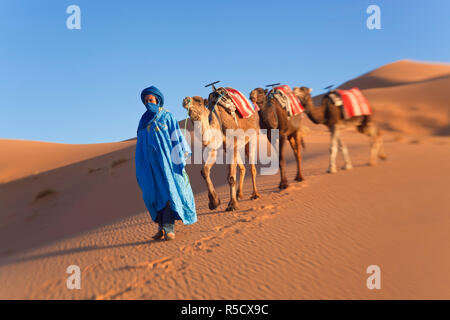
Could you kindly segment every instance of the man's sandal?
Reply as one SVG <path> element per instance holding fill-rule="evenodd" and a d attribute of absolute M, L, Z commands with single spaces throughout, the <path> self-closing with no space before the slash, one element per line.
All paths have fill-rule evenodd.
<path fill-rule="evenodd" d="M 165 236 L 165 240 L 167 241 L 176 239 L 175 238 L 175 233 L 166 233 Z"/>

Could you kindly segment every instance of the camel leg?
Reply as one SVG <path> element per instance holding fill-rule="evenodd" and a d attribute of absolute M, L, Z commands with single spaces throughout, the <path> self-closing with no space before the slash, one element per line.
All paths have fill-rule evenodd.
<path fill-rule="evenodd" d="M 292 135 L 289 139 L 290 144 L 292 148 L 296 159 L 297 165 L 297 174 L 295 180 L 298 181 L 303 181 L 304 179 L 301 172 L 301 164 L 302 160 L 301 151 L 302 144 L 301 140 L 302 138 L 301 133 L 300 131 L 296 131 L 293 136 Z"/>
<path fill-rule="evenodd" d="M 380 131 L 374 125 L 370 124 L 365 129 L 366 134 L 370 137 L 370 152 L 369 165 L 371 166 L 375 166 L 377 162 L 377 158 L 379 154 L 380 150 L 382 146 L 382 141 L 378 131 Z"/>
<path fill-rule="evenodd" d="M 327 171 L 329 173 L 333 173 L 337 172 L 336 165 L 336 160 L 338 149 L 338 144 L 339 130 L 336 126 L 332 126 L 330 129 L 331 134 L 330 153 L 330 160 L 329 167 Z"/>
<path fill-rule="evenodd" d="M 342 140 L 341 136 L 339 134 L 338 139 L 338 141 L 339 149 L 342 153 L 344 160 L 345 163 L 343 169 L 346 170 L 350 170 L 353 168 L 352 165 L 348 150 L 347 146 L 346 145 Z"/>
<path fill-rule="evenodd" d="M 216 161 L 216 150 L 211 150 L 208 155 L 208 158 L 201 171 L 201 175 L 205 180 L 207 185 L 209 201 L 209 206 L 210 210 L 213 210 L 217 208 L 220 204 L 220 200 L 215 190 L 214 186 L 210 177 L 210 172 L 211 168 L 214 164 Z"/>
<path fill-rule="evenodd" d="M 237 191 L 237 198 L 239 199 L 243 199 L 243 186 L 246 170 L 245 165 L 241 162 L 239 162 L 238 165 L 240 173 L 239 179 L 239 183 Z"/>
<path fill-rule="evenodd" d="M 284 149 L 285 143 L 287 139 L 285 135 L 280 135 L 279 140 L 279 164 L 281 180 L 279 187 L 281 189 L 286 189 L 288 186 L 288 182 L 286 177 L 285 168 L 286 165 L 284 155 Z"/>
<path fill-rule="evenodd" d="M 266 133 L 267 139 L 272 146 L 272 144 L 271 129 L 267 129 L 267 135 Z"/>
<path fill-rule="evenodd" d="M 253 200 L 260 198 L 260 195 L 258 191 L 257 192 L 256 179 L 257 170 L 255 164 L 250 161 L 250 165 L 251 175 L 252 179 L 253 193 L 250 199 Z M 246 153 L 248 160 L 253 159 L 253 158 L 249 156 L 250 148 L 249 144 L 247 144 L 246 147 Z M 252 151 L 255 152 L 256 149 Z"/>
<path fill-rule="evenodd" d="M 252 179 L 253 193 L 250 199 L 253 200 L 260 198 L 260 195 L 257 189 L 256 182 L 256 178 L 257 170 L 255 164 L 250 164 L 251 174 Z"/>
<path fill-rule="evenodd" d="M 378 127 L 377 129 L 377 137 L 379 141 L 379 145 L 378 156 L 381 160 L 386 160 L 387 158 L 386 154 L 385 154 L 383 138 L 382 139 L 381 131 Z"/>
<path fill-rule="evenodd" d="M 238 207 L 236 195 L 236 178 L 237 156 L 237 150 L 236 143 L 235 143 L 233 159 L 231 164 L 229 166 L 228 182 L 230 187 L 230 201 L 227 207 L 226 211 L 232 211 L 238 209 Z"/>

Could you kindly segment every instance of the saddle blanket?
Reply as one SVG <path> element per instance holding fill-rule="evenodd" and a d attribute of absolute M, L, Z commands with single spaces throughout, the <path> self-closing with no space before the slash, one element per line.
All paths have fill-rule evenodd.
<path fill-rule="evenodd" d="M 274 97 L 278 100 L 282 107 L 287 110 L 289 116 L 294 116 L 303 112 L 304 112 L 304 108 L 299 100 L 288 85 L 282 85 L 274 88 L 269 92 L 269 96 L 273 92 Z"/>
<path fill-rule="evenodd" d="M 259 109 L 257 105 L 254 106 L 241 92 L 235 89 L 229 87 L 225 88 L 224 88 L 226 93 L 233 102 L 238 112 L 243 118 L 247 118 L 251 116 L 256 112 L 260 110 Z"/>
<path fill-rule="evenodd" d="M 343 102 L 343 106 L 344 116 L 347 119 L 355 116 L 370 115 L 372 114 L 372 110 L 367 100 L 359 89 L 355 87 L 349 90 L 337 90 L 341 97 Z"/>

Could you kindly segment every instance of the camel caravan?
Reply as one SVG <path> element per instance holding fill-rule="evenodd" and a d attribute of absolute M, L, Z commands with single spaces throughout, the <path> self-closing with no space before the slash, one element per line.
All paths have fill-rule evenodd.
<path fill-rule="evenodd" d="M 369 165 L 376 165 L 377 158 L 386 159 L 380 131 L 372 121 L 372 109 L 358 88 L 347 90 L 332 90 L 323 96 L 320 106 L 315 107 L 311 95 L 311 89 L 306 87 L 295 87 L 291 89 L 288 85 L 274 84 L 252 90 L 249 95 L 250 101 L 238 90 L 227 87 L 216 88 L 217 81 L 206 86 L 213 89 L 207 99 L 198 96 L 186 97 L 183 101 L 183 107 L 187 110 L 190 121 L 199 127 L 202 145 L 209 148 L 207 158 L 200 172 L 207 185 L 210 210 L 216 209 L 221 203 L 210 176 L 211 169 L 216 162 L 218 147 L 221 145 L 229 160 L 228 182 L 230 190 L 230 199 L 226 211 L 238 210 L 238 199 L 243 199 L 243 186 L 246 169 L 244 164 L 246 159 L 256 159 L 256 152 L 251 143 L 252 139 L 246 134 L 241 144 L 237 143 L 237 137 L 232 135 L 232 139 L 227 139 L 229 131 L 253 132 L 256 141 L 261 141 L 260 132 L 265 133 L 272 149 L 278 151 L 278 166 L 281 180 L 278 189 L 286 189 L 289 184 L 286 175 L 285 147 L 288 141 L 292 149 L 297 165 L 296 181 L 303 181 L 302 168 L 302 150 L 304 143 L 302 121 L 304 114 L 315 124 L 323 124 L 329 129 L 331 137 L 328 173 L 337 173 L 336 160 L 339 149 L 342 153 L 345 165 L 343 169 L 348 170 L 352 169 L 352 165 L 347 147 L 341 138 L 340 133 L 344 128 L 353 127 L 370 138 L 370 150 Z M 249 161 L 253 187 L 252 200 L 260 197 L 257 189 L 256 178 L 257 171 L 254 161 Z M 237 167 L 240 171 L 238 187 L 236 181 Z M 244 149 L 244 154 L 238 149 Z M 275 138 L 274 132 L 278 134 Z"/>

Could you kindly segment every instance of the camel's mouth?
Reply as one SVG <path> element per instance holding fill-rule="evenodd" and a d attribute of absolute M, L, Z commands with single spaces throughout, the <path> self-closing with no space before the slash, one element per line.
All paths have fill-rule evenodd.
<path fill-rule="evenodd" d="M 195 122 L 197 122 L 201 120 L 200 117 L 199 117 L 195 115 L 190 112 L 188 114 L 189 119 L 194 123 Z"/>

